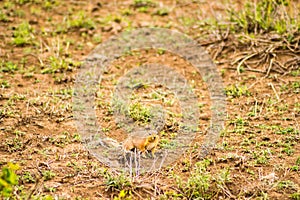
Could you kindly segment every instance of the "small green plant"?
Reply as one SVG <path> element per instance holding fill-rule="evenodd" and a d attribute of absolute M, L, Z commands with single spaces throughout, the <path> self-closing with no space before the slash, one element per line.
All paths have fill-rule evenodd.
<path fill-rule="evenodd" d="M 44 0 L 43 3 L 42 7 L 46 10 L 50 10 L 59 5 L 59 1 L 55 0 Z"/>
<path fill-rule="evenodd" d="M 295 94 L 299 94 L 300 92 L 300 81 L 294 81 L 294 83 L 293 81 L 291 85 L 293 90 L 293 91 Z"/>
<path fill-rule="evenodd" d="M 22 141 L 16 136 L 15 138 L 6 140 L 5 144 L 6 144 L 8 152 L 14 152 L 22 150 L 24 147 L 24 145 Z"/>
<path fill-rule="evenodd" d="M 244 126 L 249 124 L 244 120 L 244 119 L 240 117 L 236 117 L 236 119 L 231 121 L 230 124 L 233 124 L 235 126 Z"/>
<path fill-rule="evenodd" d="M 284 152 L 285 153 L 289 156 L 293 155 L 295 151 L 292 147 L 291 145 L 287 144 L 283 146 L 285 146 L 284 149 L 280 152 Z"/>
<path fill-rule="evenodd" d="M 0 80 L 0 87 L 3 88 L 9 88 L 10 87 L 10 83 L 6 80 Z"/>
<path fill-rule="evenodd" d="M 164 138 L 163 137 L 160 141 L 160 148 L 165 149 L 176 149 L 178 146 L 177 142 L 175 141 Z"/>
<path fill-rule="evenodd" d="M 49 138 L 49 140 L 50 142 L 58 147 L 63 147 L 71 143 L 78 142 L 80 141 L 80 135 L 77 133 L 72 134 L 67 131 L 63 131 L 65 132 L 62 132 L 62 134 L 54 138 Z"/>
<path fill-rule="evenodd" d="M 159 55 L 163 55 L 166 51 L 166 50 L 162 48 L 158 48 L 157 51 L 158 56 Z"/>
<path fill-rule="evenodd" d="M 25 16 L 25 11 L 22 9 L 14 9 L 13 12 L 13 16 L 21 18 L 24 18 Z"/>
<path fill-rule="evenodd" d="M 284 0 L 263 0 L 257 2 L 247 1 L 244 8 L 240 11 L 236 12 L 233 10 L 229 10 L 230 17 L 230 21 L 234 22 L 234 30 L 240 31 L 241 30 L 247 33 L 260 33 L 274 31 L 281 34 L 286 33 L 292 33 L 298 30 L 299 24 L 299 18 L 293 18 L 291 10 L 294 9 L 290 1 Z"/>
<path fill-rule="evenodd" d="M 230 168 L 226 168 L 222 170 L 221 170 L 218 176 L 215 178 L 219 186 L 220 185 L 225 185 L 227 183 L 231 182 L 231 179 Z"/>
<path fill-rule="evenodd" d="M 104 17 L 100 19 L 99 20 L 99 21 L 103 27 L 104 26 L 111 24 L 113 22 L 120 23 L 124 21 L 125 19 L 125 18 L 119 15 L 115 15 L 109 14 Z"/>
<path fill-rule="evenodd" d="M 72 16 L 72 19 L 71 19 L 67 21 L 67 25 L 68 29 L 78 29 L 83 28 L 90 29 L 94 29 L 96 28 L 96 24 L 95 23 L 91 18 L 87 17 L 86 13 L 82 11 L 81 11 Z"/>
<path fill-rule="evenodd" d="M 120 200 L 127 199 L 129 199 L 127 200 L 132 199 L 132 194 L 130 190 L 122 190 L 118 193 L 120 194 L 116 197 L 115 196 L 113 200 Z"/>
<path fill-rule="evenodd" d="M 300 69 L 295 69 L 297 70 L 292 70 L 290 73 L 291 75 L 295 77 L 300 76 Z"/>
<path fill-rule="evenodd" d="M 166 8 L 160 8 L 158 9 L 152 14 L 160 16 L 165 16 L 169 14 L 170 10 Z"/>
<path fill-rule="evenodd" d="M 125 190 L 132 186 L 132 184 L 131 182 L 126 175 L 122 173 L 118 175 L 114 175 L 108 172 L 105 172 L 104 177 L 105 175 L 105 184 L 107 188 L 107 190 L 112 191 L 119 190 Z"/>
<path fill-rule="evenodd" d="M 17 64 L 14 63 L 10 61 L 8 62 L 1 62 L 0 65 L 0 72 L 4 72 L 11 73 L 18 70 L 18 68 Z"/>
<path fill-rule="evenodd" d="M 71 71 L 75 68 L 79 67 L 81 64 L 80 62 L 76 62 L 69 58 L 58 57 L 54 56 L 50 56 L 49 59 L 49 65 L 45 68 L 41 70 L 41 73 L 44 74 L 50 74 L 59 73 L 67 71 Z"/>
<path fill-rule="evenodd" d="M 226 95 L 230 97 L 237 98 L 243 96 L 250 96 L 251 94 L 247 87 L 248 86 L 240 86 L 234 85 L 230 85 L 225 88 Z"/>
<path fill-rule="evenodd" d="M 233 128 L 232 132 L 241 134 L 245 134 L 244 133 L 246 130 L 245 126 L 249 125 L 248 124 L 243 118 L 239 117 L 238 117 L 235 119 L 230 121 L 230 124 L 234 125 L 234 130 Z"/>
<path fill-rule="evenodd" d="M 295 165 L 293 166 L 291 166 L 290 169 L 292 171 L 299 171 L 299 166 Z"/>
<path fill-rule="evenodd" d="M 296 165 L 300 166 L 300 157 L 298 157 L 296 161 Z"/>
<path fill-rule="evenodd" d="M 7 10 L 11 9 L 15 6 L 14 2 L 10 1 L 6 1 L 5 3 L 4 1 L 3 8 Z"/>
<path fill-rule="evenodd" d="M 15 0 L 14 2 L 17 4 L 22 5 L 32 2 L 36 1 L 34 0 Z"/>
<path fill-rule="evenodd" d="M 292 189 L 296 189 L 296 187 L 295 183 L 289 180 L 285 180 L 287 181 L 281 181 L 277 183 L 277 187 L 279 190 L 288 189 L 288 188 Z"/>
<path fill-rule="evenodd" d="M 17 46 L 23 46 L 31 44 L 33 44 L 33 39 L 34 37 L 33 32 L 34 34 L 34 29 L 32 28 L 28 22 L 24 22 L 20 24 L 14 29 L 12 43 L 16 45 Z"/>
<path fill-rule="evenodd" d="M 75 162 L 68 162 L 66 166 L 71 167 L 77 172 L 80 172 L 86 169 L 86 166 L 80 165 L 79 163 Z M 72 176 L 74 175 L 69 175 Z"/>
<path fill-rule="evenodd" d="M 97 43 L 101 43 L 102 41 L 102 35 L 100 34 L 97 34 L 93 35 L 93 36 L 92 40 L 93 38 L 93 42 Z"/>
<path fill-rule="evenodd" d="M 133 5 L 134 8 L 142 8 L 142 7 L 146 8 L 151 7 L 155 7 L 156 4 L 151 0 L 134 0 Z"/>
<path fill-rule="evenodd" d="M 255 160 L 255 164 L 260 164 L 258 165 L 266 164 L 268 163 L 270 158 L 270 153 L 271 155 L 270 151 L 266 150 L 262 150 L 258 152 L 254 151 L 253 153 L 253 157 Z"/>
<path fill-rule="evenodd" d="M 8 22 L 9 20 L 8 16 L 1 10 L 0 11 L 0 22 Z"/>
<path fill-rule="evenodd" d="M 300 114 L 300 103 L 295 103 L 294 105 L 294 109 L 293 109 L 295 112 Z"/>
<path fill-rule="evenodd" d="M 147 123 L 151 121 L 150 120 L 152 116 L 151 112 L 150 107 L 144 106 L 139 102 L 135 102 L 135 103 L 130 104 L 128 111 L 130 117 L 136 121 L 143 123 Z"/>
<path fill-rule="evenodd" d="M 189 27 L 193 26 L 196 22 L 196 19 L 186 16 L 183 16 L 179 18 L 180 23 L 184 26 Z"/>
<path fill-rule="evenodd" d="M 15 130 L 13 133 L 17 136 L 15 137 L 20 137 L 26 135 L 26 133 L 19 130 Z"/>
<path fill-rule="evenodd" d="M 124 9 L 122 9 L 121 12 L 123 16 L 129 16 L 133 14 L 133 10 L 126 8 Z"/>
<path fill-rule="evenodd" d="M 11 196 L 13 191 L 13 187 L 18 184 L 19 176 L 14 172 L 19 169 L 19 166 L 17 164 L 9 163 L 7 165 L 2 168 L 0 175 L 0 197 L 9 197 Z"/>
<path fill-rule="evenodd" d="M 42 173 L 42 175 L 45 181 L 50 180 L 55 177 L 56 174 L 53 172 L 49 170 L 43 170 Z"/>
<path fill-rule="evenodd" d="M 299 200 L 300 198 L 300 193 L 298 192 L 292 194 L 291 193 L 290 198 L 294 200 Z"/>
<path fill-rule="evenodd" d="M 26 173 L 25 171 L 21 178 L 22 181 L 26 183 L 35 183 L 36 181 L 30 172 L 26 171 Z"/>
<path fill-rule="evenodd" d="M 187 181 L 183 181 L 180 177 L 176 176 L 177 180 L 176 181 L 178 186 L 181 191 L 182 195 L 188 199 L 209 199 L 212 197 L 211 196 L 208 192 L 211 182 L 211 176 L 209 172 L 207 171 L 207 167 L 210 163 L 210 161 L 209 160 L 205 160 L 203 161 L 195 163 L 195 167 L 193 171 Z"/>
<path fill-rule="evenodd" d="M 299 135 L 299 131 L 293 128 L 294 127 L 289 127 L 285 128 L 279 127 L 279 131 L 278 129 L 275 133 L 279 135 L 290 135 L 288 134 L 295 135 Z"/>

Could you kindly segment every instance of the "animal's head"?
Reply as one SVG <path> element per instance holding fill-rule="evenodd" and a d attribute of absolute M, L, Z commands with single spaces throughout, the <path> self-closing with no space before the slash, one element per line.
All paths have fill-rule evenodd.
<path fill-rule="evenodd" d="M 153 142 L 159 139 L 159 136 L 157 134 L 153 134 L 149 136 L 148 135 L 148 140 L 149 142 Z"/>

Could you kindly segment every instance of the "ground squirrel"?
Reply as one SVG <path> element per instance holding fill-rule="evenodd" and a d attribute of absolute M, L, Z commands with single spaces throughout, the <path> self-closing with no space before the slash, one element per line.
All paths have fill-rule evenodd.
<path fill-rule="evenodd" d="M 151 151 L 153 159 L 155 157 L 154 153 L 155 153 L 157 146 L 159 142 L 159 135 L 155 134 L 153 134 L 146 136 L 136 135 L 132 135 L 130 136 L 124 141 L 123 146 L 126 151 L 129 151 L 135 149 L 139 150 L 142 154 L 143 157 L 146 157 L 145 154 L 146 151 Z"/>

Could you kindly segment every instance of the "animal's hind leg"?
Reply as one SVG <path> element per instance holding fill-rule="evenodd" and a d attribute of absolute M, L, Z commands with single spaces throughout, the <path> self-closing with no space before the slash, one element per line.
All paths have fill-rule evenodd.
<path fill-rule="evenodd" d="M 154 153 L 155 153 L 156 149 L 154 147 L 151 151 L 152 157 L 155 158 L 156 157 Z"/>
<path fill-rule="evenodd" d="M 141 150 L 140 148 L 141 153 L 143 158 L 146 158 L 146 150 L 144 146 Z"/>

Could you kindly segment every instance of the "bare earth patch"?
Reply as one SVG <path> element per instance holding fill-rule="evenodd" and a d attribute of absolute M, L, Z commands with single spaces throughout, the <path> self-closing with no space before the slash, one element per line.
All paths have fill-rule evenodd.
<path fill-rule="evenodd" d="M 0 165 L 3 170 L 10 162 L 21 166 L 16 172 L 19 178 L 17 183 L 8 199 L 177 199 L 300 199 L 300 180 L 299 176 L 300 160 L 300 84 L 299 33 L 275 34 L 271 31 L 252 33 L 249 26 L 245 31 L 232 30 L 230 25 L 221 23 L 228 15 L 226 11 L 230 7 L 236 10 L 244 8 L 240 1 L 156 1 L 148 0 L 108 1 L 72 1 L 6 0 L 0 2 Z M 111 112 L 111 94 L 120 78 L 132 68 L 151 63 L 157 63 L 171 67 L 187 79 L 197 97 L 200 113 L 198 131 L 190 149 L 178 161 L 157 171 L 130 177 L 128 174 L 116 171 L 103 164 L 87 151 L 74 124 L 72 108 L 72 99 L 74 82 L 82 62 L 97 45 L 120 32 L 141 27 L 161 27 L 181 31 L 199 42 L 210 54 L 223 79 L 226 94 L 227 112 L 226 124 L 219 140 L 212 152 L 205 158 L 198 158 L 199 150 L 209 127 L 211 117 L 209 92 L 200 74 L 184 59 L 163 50 L 134 51 L 118 59 L 104 74 L 95 97 L 97 118 L 106 136 L 111 137 L 121 143 L 128 134 L 117 125 Z M 167 123 L 161 131 L 162 141 L 159 145 L 161 149 L 168 147 L 169 141 L 177 135 L 180 107 L 173 94 L 165 88 L 152 84 L 137 90 L 133 96 L 145 105 L 156 104 L 163 106 L 169 111 Z M 291 2 L 299 9 L 299 1 Z"/>

